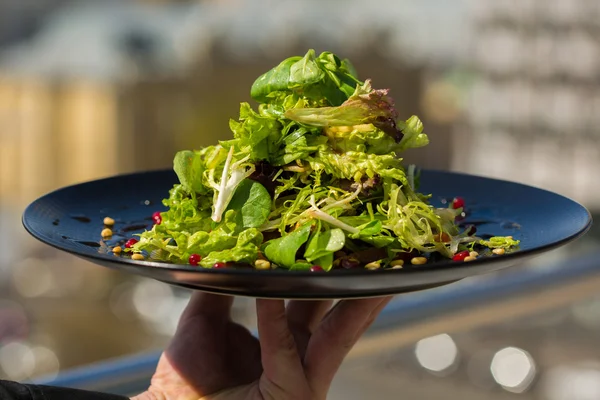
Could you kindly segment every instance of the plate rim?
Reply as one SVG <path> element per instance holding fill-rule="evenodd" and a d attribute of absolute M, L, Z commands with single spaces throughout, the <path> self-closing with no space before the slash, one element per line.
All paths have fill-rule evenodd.
<path fill-rule="evenodd" d="M 332 270 L 328 272 L 318 273 L 307 271 L 292 271 L 282 268 L 271 270 L 258 270 L 251 268 L 237 269 L 229 268 L 217 269 L 196 267 L 185 264 L 173 264 L 155 261 L 135 260 L 115 256 L 110 253 L 90 253 L 61 246 L 58 241 L 54 241 L 39 234 L 31 226 L 27 217 L 37 205 L 47 198 L 61 192 L 86 185 L 113 180 L 119 178 L 160 173 L 174 173 L 172 169 L 158 169 L 118 174 L 101 178 L 89 180 L 61 187 L 40 196 L 33 201 L 24 209 L 21 219 L 23 226 L 28 233 L 41 242 L 57 249 L 85 259 L 92 259 L 113 264 L 126 264 L 137 267 L 149 267 L 167 270 L 173 272 L 190 272 L 222 275 L 251 276 L 300 276 L 305 277 L 310 276 L 316 279 L 328 277 L 354 277 L 358 275 L 363 276 L 374 273 L 383 274 L 397 274 L 401 275 L 429 273 L 445 269 L 471 269 L 476 266 L 484 264 L 488 265 L 513 259 L 520 259 L 560 247 L 582 236 L 589 231 L 593 222 L 592 214 L 585 206 L 569 197 L 537 186 L 501 179 L 455 171 L 423 168 L 422 172 L 440 173 L 492 181 L 535 189 L 568 200 L 585 212 L 587 217 L 584 226 L 572 234 L 559 240 L 534 248 L 522 250 L 496 257 L 479 258 L 468 263 L 463 263 L 448 261 L 429 265 L 424 268 L 383 269 L 373 270 L 361 269 L 339 270 Z"/>

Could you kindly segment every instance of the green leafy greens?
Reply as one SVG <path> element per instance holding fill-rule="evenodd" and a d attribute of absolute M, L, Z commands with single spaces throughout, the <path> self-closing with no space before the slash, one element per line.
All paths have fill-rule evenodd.
<path fill-rule="evenodd" d="M 427 145 L 429 140 L 418 117 L 412 116 L 405 121 L 398 119 L 398 113 L 387 89 L 374 89 L 370 80 L 360 81 L 351 63 L 329 52 L 318 55 L 311 49 L 303 56 L 290 57 L 259 77 L 251 87 L 250 96 L 260 104 L 256 111 L 247 103 L 241 103 L 238 119 L 228 122 L 234 138 L 196 151 L 183 150 L 175 155 L 173 167 L 179 180 L 162 203 L 169 209 L 161 214 L 162 222 L 140 235 L 140 240 L 129 251 L 148 253 L 152 258 L 185 264 L 193 254 L 201 267 L 211 268 L 218 263 L 255 264 L 266 265 L 293 270 L 307 270 L 317 265 L 327 272 L 347 256 L 350 260 L 372 258 L 378 265 L 389 266 L 391 260 L 399 254 L 417 252 L 424 255 L 437 254 L 451 259 L 457 252 L 475 247 L 513 249 L 520 243 L 512 238 L 496 237 L 484 240 L 461 231 L 454 220 L 462 210 L 433 208 L 428 202 L 428 196 L 418 193 L 419 174 L 414 166 L 404 167 L 400 155 L 406 150 Z"/>

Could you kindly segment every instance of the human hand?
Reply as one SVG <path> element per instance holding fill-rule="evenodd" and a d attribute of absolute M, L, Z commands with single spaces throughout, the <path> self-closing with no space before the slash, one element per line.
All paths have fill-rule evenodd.
<path fill-rule="evenodd" d="M 149 389 L 133 400 L 298 400 L 325 399 L 331 383 L 344 358 L 392 297 L 340 301 L 331 309 L 332 301 L 290 301 L 286 307 L 283 300 L 257 299 L 258 331 L 260 342 L 244 327 L 231 321 L 230 313 L 233 297 L 198 292 L 193 295 L 180 320 L 175 336 L 161 357 Z"/>

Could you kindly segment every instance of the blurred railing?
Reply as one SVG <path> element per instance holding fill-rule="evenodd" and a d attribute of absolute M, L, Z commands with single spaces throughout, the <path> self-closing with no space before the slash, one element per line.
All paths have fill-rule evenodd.
<path fill-rule="evenodd" d="M 476 278 L 442 288 L 399 296 L 385 309 L 369 331 L 350 354 L 345 364 L 346 368 L 378 358 L 383 354 L 413 343 L 423 338 L 443 333 L 460 332 L 561 307 L 597 295 L 600 288 L 600 253 L 592 253 L 586 257 L 540 269 L 516 269 L 500 276 Z M 146 388 L 159 356 L 159 353 L 149 353 L 96 364 L 65 372 L 52 379 L 38 378 L 35 383 L 81 388 L 130 395 L 140 392 Z"/>

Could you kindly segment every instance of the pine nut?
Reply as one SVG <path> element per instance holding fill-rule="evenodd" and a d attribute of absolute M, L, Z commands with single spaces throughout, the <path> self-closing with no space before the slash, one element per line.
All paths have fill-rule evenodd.
<path fill-rule="evenodd" d="M 267 270 L 271 268 L 271 263 L 267 260 L 257 259 L 255 262 L 255 269 L 260 270 Z"/>
<path fill-rule="evenodd" d="M 103 221 L 104 225 L 111 226 L 113 226 L 115 222 L 113 218 L 106 216 Z"/>
<path fill-rule="evenodd" d="M 426 264 L 427 260 L 425 257 L 413 257 L 411 260 L 411 264 L 416 265 L 421 265 Z"/>
<path fill-rule="evenodd" d="M 371 262 L 365 265 L 365 268 L 371 270 L 379 269 L 380 267 L 380 262 L 378 261 L 374 261 L 376 262 Z"/>
<path fill-rule="evenodd" d="M 404 264 L 404 260 L 400 259 L 395 260 L 391 261 L 390 266 L 394 267 L 398 266 L 402 267 Z"/>

